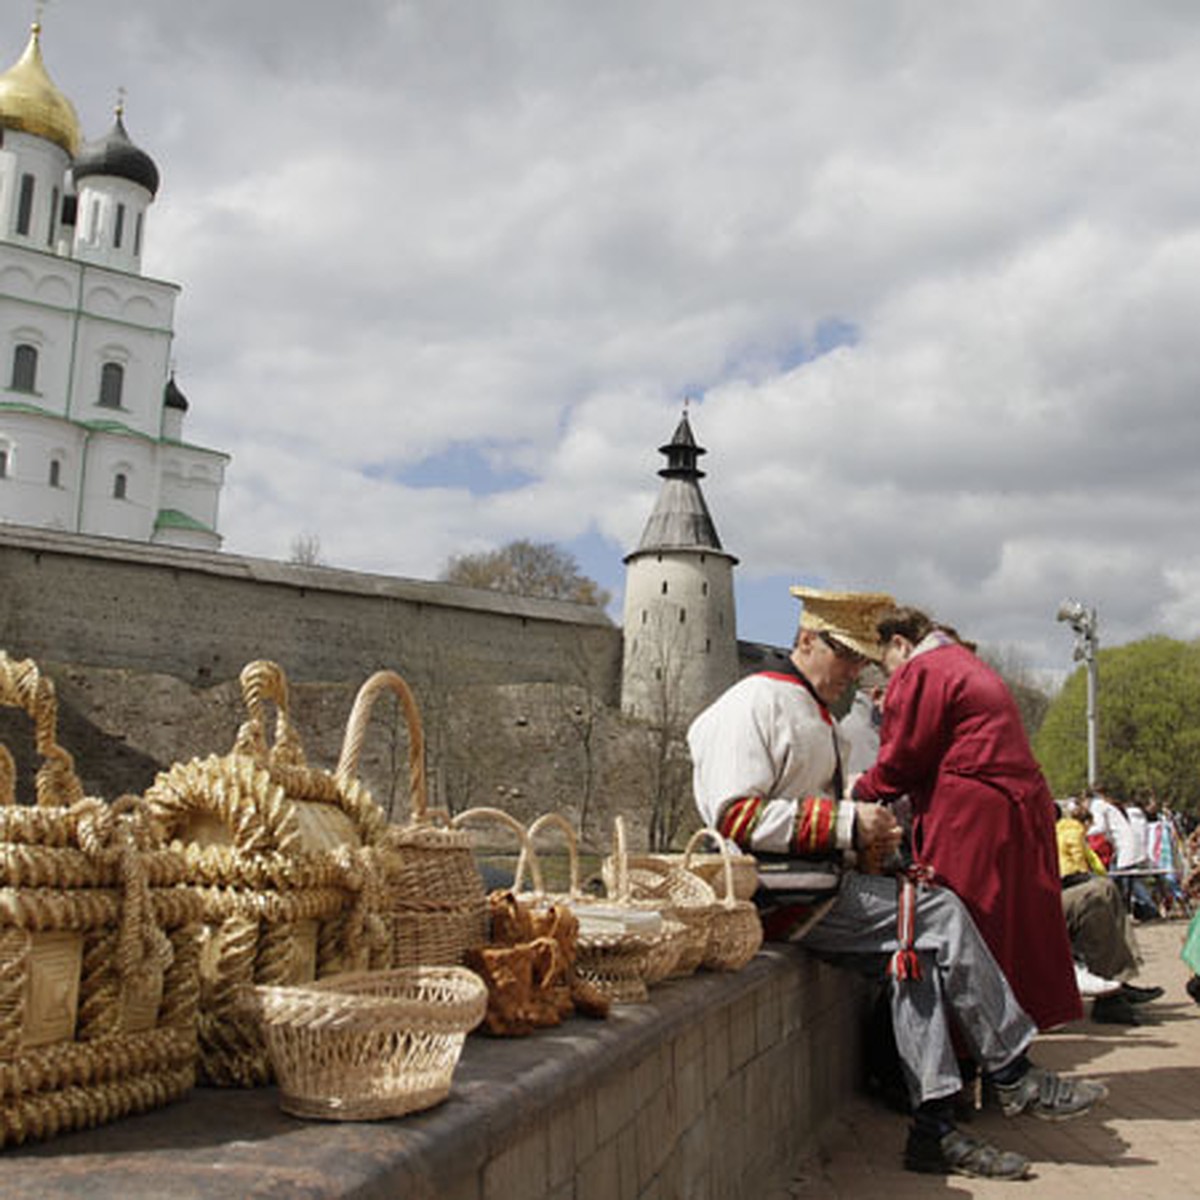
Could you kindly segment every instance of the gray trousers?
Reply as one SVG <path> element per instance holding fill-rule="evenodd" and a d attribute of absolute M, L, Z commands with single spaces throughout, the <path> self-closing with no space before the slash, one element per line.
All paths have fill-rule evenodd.
<path fill-rule="evenodd" d="M 914 946 L 921 965 L 921 980 L 889 981 L 892 1014 L 897 1047 L 914 1104 L 955 1094 L 963 1086 L 951 1034 L 955 1028 L 974 1058 L 988 1071 L 1000 1069 L 1027 1048 L 1036 1034 L 1035 1024 L 1019 1005 L 1007 981 L 962 903 L 949 889 L 921 886 L 917 893 Z M 828 961 L 882 980 L 897 947 L 897 881 L 891 877 L 848 873 L 830 910 L 803 936 L 802 945 Z"/>

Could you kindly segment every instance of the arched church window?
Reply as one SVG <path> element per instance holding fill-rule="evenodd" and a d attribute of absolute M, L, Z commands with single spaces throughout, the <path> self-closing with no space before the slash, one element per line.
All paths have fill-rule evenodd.
<path fill-rule="evenodd" d="M 119 249 L 121 246 L 124 232 L 125 216 L 126 209 L 124 204 L 118 203 L 116 209 L 116 213 L 114 229 L 114 248 Z"/>
<path fill-rule="evenodd" d="M 708 592 L 708 584 L 705 580 L 702 584 L 701 589 L 702 595 L 707 596 Z"/>
<path fill-rule="evenodd" d="M 123 386 L 124 370 L 121 364 L 113 362 L 107 362 L 102 365 L 100 383 L 99 406 L 113 408 L 121 408 Z"/>
<path fill-rule="evenodd" d="M 52 459 L 49 464 L 48 482 L 50 487 L 57 488 L 61 486 L 61 462 L 57 459 Z"/>
<path fill-rule="evenodd" d="M 18 206 L 16 231 L 19 235 L 28 236 L 31 225 L 34 198 L 35 178 L 30 174 L 23 174 L 21 178 Z"/>
<path fill-rule="evenodd" d="M 9 449 L 0 446 L 0 479 L 8 478 L 9 473 Z"/>
<path fill-rule="evenodd" d="M 679 611 L 679 623 L 685 623 L 686 617 L 686 609 L 681 607 Z"/>
<path fill-rule="evenodd" d="M 127 490 L 128 476 L 123 472 L 119 472 L 114 476 L 113 491 L 113 498 L 123 500 L 127 498 Z"/>
<path fill-rule="evenodd" d="M 11 384 L 12 391 L 35 393 L 38 356 L 37 348 L 28 344 L 18 344 L 14 351 Z"/>
<path fill-rule="evenodd" d="M 46 243 L 48 247 L 53 247 L 57 229 L 58 212 L 60 203 L 59 189 L 55 186 L 52 190 L 49 214 L 48 229 Z"/>
<path fill-rule="evenodd" d="M 664 580 L 661 585 L 661 593 L 664 595 L 668 594 L 668 581 Z"/>

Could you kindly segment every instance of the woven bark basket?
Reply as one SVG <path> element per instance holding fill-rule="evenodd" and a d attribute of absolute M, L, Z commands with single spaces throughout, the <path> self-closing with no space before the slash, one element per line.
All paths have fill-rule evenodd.
<path fill-rule="evenodd" d="M 244 667 L 240 679 L 247 714 L 231 753 L 177 764 L 159 775 L 145 796 L 149 807 L 185 856 L 188 888 L 201 901 L 204 926 L 201 949 L 200 1070 L 202 1081 L 219 1086 L 258 1086 L 272 1080 L 271 1063 L 257 1023 L 237 1000 L 245 985 L 294 986 L 336 973 L 390 967 L 390 946 L 383 916 L 384 894 L 379 846 L 387 826 L 385 817 L 358 779 L 309 766 L 289 715 L 287 679 L 278 665 L 261 659 Z M 275 708 L 274 738 L 267 736 L 267 705 Z"/>
<path fill-rule="evenodd" d="M 39 759 L 33 806 L 15 804 L 13 759 L 7 748 L 0 745 L 0 1146 L 45 1138 L 165 1104 L 189 1089 L 195 1078 L 199 902 L 177 886 L 184 876 L 183 856 L 166 850 L 146 808 L 131 796 L 110 804 L 84 794 L 70 754 L 57 744 L 57 705 L 53 686 L 30 660 L 13 660 L 0 651 L 0 705 L 23 709 L 32 720 Z"/>

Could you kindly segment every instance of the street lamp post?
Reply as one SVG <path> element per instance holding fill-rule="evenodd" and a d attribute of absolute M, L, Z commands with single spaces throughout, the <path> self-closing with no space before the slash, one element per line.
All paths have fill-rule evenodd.
<path fill-rule="evenodd" d="M 1057 620 L 1069 623 L 1076 636 L 1074 660 L 1084 662 L 1086 667 L 1087 693 L 1087 783 L 1089 790 L 1094 790 L 1097 782 L 1097 667 L 1096 654 L 1098 645 L 1097 616 L 1095 607 L 1088 608 L 1078 601 L 1068 599 L 1061 603 L 1056 615 Z"/>

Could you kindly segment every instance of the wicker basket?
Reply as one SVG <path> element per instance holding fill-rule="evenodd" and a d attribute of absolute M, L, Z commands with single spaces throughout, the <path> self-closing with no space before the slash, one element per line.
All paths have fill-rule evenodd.
<path fill-rule="evenodd" d="M 247 990 L 242 1002 L 259 1019 L 279 1084 L 281 1109 L 298 1117 L 338 1120 L 372 1120 L 399 1116 L 436 1105 L 447 1097 L 466 1034 L 483 1020 L 487 991 L 479 977 L 460 967 L 422 967 L 337 975 L 304 987 L 259 987 Z"/>
<path fill-rule="evenodd" d="M 660 856 L 650 855 L 628 857 L 626 868 L 629 892 L 634 900 L 647 901 L 659 906 L 664 915 L 684 926 L 677 959 L 669 974 L 673 978 L 690 975 L 700 966 L 705 956 L 709 940 L 712 911 L 718 904 L 713 888 L 695 873 L 665 862 Z M 617 876 L 614 859 L 610 857 L 603 866 L 604 878 L 609 887 L 615 889 Z"/>
<path fill-rule="evenodd" d="M 176 886 L 184 877 L 183 856 L 166 850 L 143 804 L 128 796 L 111 805 L 85 797 L 70 754 L 56 743 L 57 706 L 53 687 L 31 660 L 13 661 L 0 651 L 0 704 L 24 709 L 34 721 L 36 750 L 41 758 L 34 806 L 14 805 L 12 756 L 0 749 L 0 1146 L 47 1137 L 162 1105 L 187 1091 L 195 1077 L 199 901 Z"/>
<path fill-rule="evenodd" d="M 758 863 L 753 855 L 744 852 L 717 834 L 720 844 L 715 852 L 685 853 L 662 853 L 651 856 L 666 865 L 689 870 L 710 885 L 716 893 L 724 890 L 725 865 L 728 860 L 732 874 L 735 899 L 751 901 L 758 887 Z"/>
<path fill-rule="evenodd" d="M 204 935 L 201 952 L 200 1072 L 203 1081 L 224 1086 L 257 1086 L 271 1081 L 270 1062 L 259 1032 L 237 1000 L 241 988 L 248 984 L 291 985 L 346 971 L 390 966 L 390 945 L 381 915 L 383 896 L 378 847 L 387 825 L 384 815 L 358 780 L 309 766 L 289 716 L 287 680 L 277 664 L 257 660 L 243 669 L 241 683 L 247 714 L 231 754 L 176 764 L 159 776 L 146 794 L 147 804 L 185 854 L 188 884 L 203 904 Z M 268 738 L 265 706 L 272 702 L 276 715 L 273 741 Z"/>
<path fill-rule="evenodd" d="M 355 778 L 372 707 L 383 692 L 393 692 L 407 721 L 411 818 L 402 826 L 390 826 L 383 838 L 385 902 L 392 933 L 391 963 L 395 967 L 460 963 L 466 950 L 484 942 L 486 934 L 486 893 L 475 859 L 469 833 L 452 827 L 446 814 L 428 808 L 424 734 L 419 709 L 409 686 L 397 672 L 384 670 L 374 673 L 360 688 L 349 718 L 335 776 L 347 786 Z"/>
<path fill-rule="evenodd" d="M 577 839 L 573 827 L 560 813 L 545 813 L 528 828 L 531 845 L 541 830 L 553 825 L 564 833 L 568 852 L 569 880 L 567 893 L 533 895 L 533 903 L 557 903 L 569 905 L 581 919 L 576 967 L 578 975 L 614 1003 L 644 1002 L 648 997 L 648 987 L 669 975 L 678 960 L 686 930 L 681 923 L 662 914 L 662 905 L 654 901 L 633 899 L 624 874 L 619 875 L 609 897 L 603 900 L 585 895 L 580 888 Z M 610 931 L 589 928 L 591 916 L 611 911 L 619 920 L 622 913 L 640 917 L 652 915 L 662 917 L 656 932 L 643 933 L 621 928 Z M 624 854 L 624 822 L 619 816 L 615 822 L 616 858 Z M 519 890 L 523 877 L 524 855 L 518 866 L 515 888 Z"/>
<path fill-rule="evenodd" d="M 715 830 L 702 828 L 692 835 L 684 851 L 685 867 L 695 846 L 703 840 L 714 840 L 719 844 L 724 862 L 723 893 L 710 911 L 709 923 L 710 927 L 709 940 L 701 965 L 710 970 L 736 971 L 746 965 L 762 945 L 764 932 L 754 903 L 738 899 L 734 893 L 732 857 L 727 841 Z"/>

